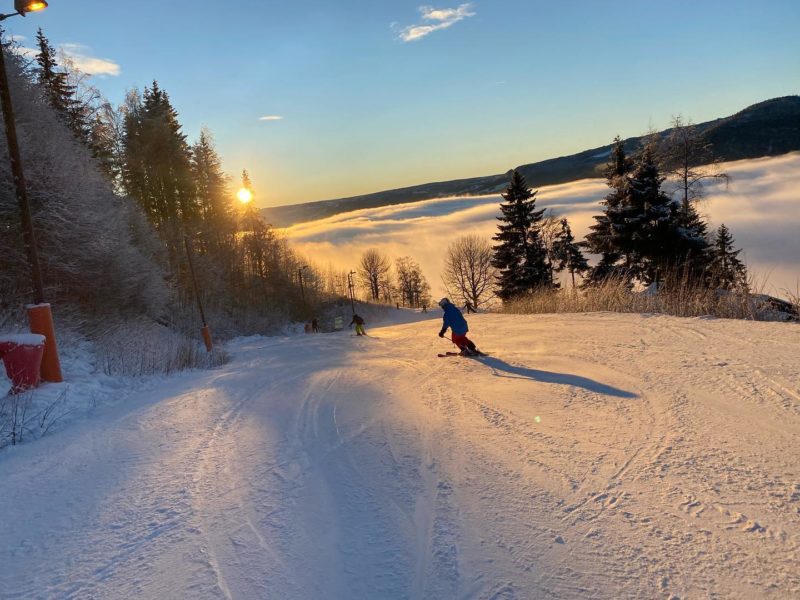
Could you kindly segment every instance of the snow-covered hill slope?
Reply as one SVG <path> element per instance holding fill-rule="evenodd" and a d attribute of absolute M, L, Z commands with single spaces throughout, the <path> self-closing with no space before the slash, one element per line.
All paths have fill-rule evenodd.
<path fill-rule="evenodd" d="M 232 363 L 212 372 L 183 374 L 90 422 L 0 455 L 0 591 L 3 598 L 439 598 L 797 598 L 800 594 L 800 330 L 796 325 L 627 315 L 593 314 L 550 316 L 483 315 L 471 318 L 474 339 L 493 356 L 481 359 L 435 358 L 448 344 L 436 337 L 438 319 L 372 329 L 370 339 L 341 334 L 243 340 L 234 345 Z"/>

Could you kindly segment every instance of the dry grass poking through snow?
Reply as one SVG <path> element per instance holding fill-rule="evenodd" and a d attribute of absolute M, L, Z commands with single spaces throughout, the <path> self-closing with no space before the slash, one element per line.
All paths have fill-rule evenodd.
<path fill-rule="evenodd" d="M 611 279 L 598 286 L 582 290 L 570 288 L 553 291 L 542 290 L 519 298 L 503 305 L 502 312 L 521 314 L 608 312 L 629 313 L 656 313 L 684 317 L 711 316 L 721 318 L 760 320 L 790 320 L 793 316 L 777 310 L 763 295 L 756 293 L 727 292 L 683 281 L 673 286 L 666 286 L 657 293 L 636 292 L 630 290 L 623 280 Z M 793 304 L 795 308 L 795 320 L 799 303 L 795 297 Z"/>
<path fill-rule="evenodd" d="M 161 374 L 168 374 L 192 368 L 209 368 L 226 363 L 229 359 L 228 354 L 218 345 L 209 354 L 200 341 L 149 321 L 143 319 L 114 325 L 96 335 L 96 342 L 98 349 L 98 364 L 104 374 L 139 377 Z"/>

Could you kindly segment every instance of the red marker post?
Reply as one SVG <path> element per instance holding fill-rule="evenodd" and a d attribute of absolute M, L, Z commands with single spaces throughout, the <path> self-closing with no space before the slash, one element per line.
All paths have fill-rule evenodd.
<path fill-rule="evenodd" d="M 26 305 L 28 315 L 31 334 L 38 334 L 44 337 L 46 341 L 41 364 L 41 377 L 44 381 L 57 383 L 63 381 L 51 308 L 49 303 L 33 305 Z"/>

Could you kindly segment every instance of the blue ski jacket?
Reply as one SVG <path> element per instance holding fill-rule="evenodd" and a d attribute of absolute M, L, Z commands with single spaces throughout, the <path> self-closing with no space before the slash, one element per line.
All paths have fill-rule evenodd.
<path fill-rule="evenodd" d="M 458 308 L 450 302 L 443 307 L 444 311 L 442 333 L 444 333 L 449 327 L 454 335 L 465 335 L 469 331 L 467 322 Z"/>

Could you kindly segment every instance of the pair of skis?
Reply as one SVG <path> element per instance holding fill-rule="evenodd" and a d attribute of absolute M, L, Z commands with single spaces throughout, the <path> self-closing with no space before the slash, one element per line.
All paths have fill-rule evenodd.
<path fill-rule="evenodd" d="M 478 350 L 465 349 L 465 351 L 457 352 L 452 352 L 438 353 L 437 356 L 441 358 L 454 356 L 458 356 L 475 358 L 479 357 L 488 356 L 488 355 Z M 452 338 L 448 337 L 446 339 L 452 342 Z"/>
<path fill-rule="evenodd" d="M 474 353 L 470 354 L 466 354 L 459 352 L 447 352 L 443 353 L 439 353 L 437 356 L 441 358 L 458 356 L 472 358 L 478 358 L 488 356 L 488 354 L 481 352 Z"/>

